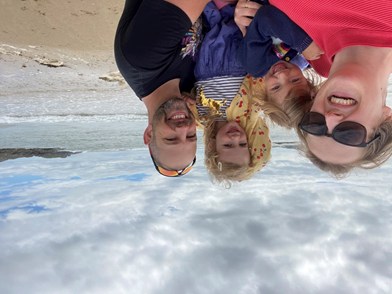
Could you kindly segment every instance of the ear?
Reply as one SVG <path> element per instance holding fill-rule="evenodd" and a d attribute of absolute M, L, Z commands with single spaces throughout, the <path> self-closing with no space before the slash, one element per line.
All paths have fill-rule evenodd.
<path fill-rule="evenodd" d="M 383 109 L 383 121 L 392 121 L 392 109 L 390 107 L 386 106 L 384 106 Z"/>
<path fill-rule="evenodd" d="M 143 135 L 144 140 L 144 144 L 147 145 L 149 145 L 151 143 L 152 137 L 153 136 L 152 133 L 152 124 L 148 124 L 148 125 L 145 130 L 144 133 L 144 137 Z"/>

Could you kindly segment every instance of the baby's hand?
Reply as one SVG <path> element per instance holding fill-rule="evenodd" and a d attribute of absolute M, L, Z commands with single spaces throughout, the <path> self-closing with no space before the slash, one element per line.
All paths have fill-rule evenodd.
<path fill-rule="evenodd" d="M 308 60 L 315 60 L 320 58 L 322 54 L 326 53 L 313 41 L 312 42 L 302 53 L 303 56 Z"/>
<path fill-rule="evenodd" d="M 246 33 L 246 26 L 247 28 L 250 24 L 253 18 L 258 10 L 262 5 L 258 3 L 252 1 L 244 0 L 239 0 L 236 6 L 235 11 L 234 18 L 235 22 L 240 29 L 244 37 Z"/>

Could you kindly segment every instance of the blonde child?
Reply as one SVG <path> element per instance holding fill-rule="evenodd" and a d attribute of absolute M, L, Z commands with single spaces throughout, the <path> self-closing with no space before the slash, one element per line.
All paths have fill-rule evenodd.
<path fill-rule="evenodd" d="M 307 66 L 307 60 L 316 60 L 324 53 L 305 32 L 287 17 L 283 12 L 271 5 L 263 5 L 257 12 L 247 28 L 241 27 L 241 21 L 248 20 L 243 17 L 236 20 L 244 35 L 244 39 L 239 49 L 240 58 L 246 71 L 256 77 L 262 77 L 265 84 L 264 91 L 260 92 L 263 110 L 273 122 L 287 128 L 296 127 L 304 114 L 310 107 L 316 91 L 316 85 L 319 79 L 317 74 Z M 239 12 L 242 6 L 249 6 L 248 2 L 240 1 L 236 7 Z"/>
<path fill-rule="evenodd" d="M 237 94 L 232 98 L 229 97 L 221 101 L 206 97 L 201 88 L 196 100 L 195 116 L 204 130 L 205 156 L 205 164 L 208 171 L 213 182 L 222 184 L 229 186 L 234 182 L 238 182 L 249 179 L 266 165 L 270 158 L 271 146 L 268 127 L 260 115 L 260 108 L 258 102 L 250 97 L 258 97 L 252 94 L 261 91 L 256 88 L 263 84 L 249 76 L 245 76 Z"/>
<path fill-rule="evenodd" d="M 281 61 L 271 67 L 271 68 L 263 78 L 258 80 L 265 84 L 258 93 L 256 98 L 260 100 L 261 107 L 264 113 L 273 123 L 289 129 L 297 127 L 303 116 L 312 106 L 313 100 L 321 81 L 321 77 L 316 74 L 313 69 L 309 68 L 303 71 L 295 64 L 287 62 Z"/>
<path fill-rule="evenodd" d="M 247 94 L 251 90 L 248 79 L 243 80 L 247 74 L 238 57 L 238 49 L 243 38 L 242 33 L 234 21 L 235 1 L 213 0 L 205 8 L 203 14 L 203 23 L 206 33 L 196 59 L 195 74 L 196 80 L 195 87 L 197 95 L 197 107 L 196 116 L 204 129 L 205 155 L 205 164 L 213 182 L 225 184 L 229 186 L 234 182 L 250 179 L 253 174 L 264 166 L 270 157 L 270 145 L 268 129 L 263 120 L 258 115 L 257 105 L 250 100 Z"/>

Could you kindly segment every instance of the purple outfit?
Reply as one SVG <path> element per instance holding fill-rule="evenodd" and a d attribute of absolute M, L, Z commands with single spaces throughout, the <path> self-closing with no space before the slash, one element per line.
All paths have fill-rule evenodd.
<path fill-rule="evenodd" d="M 268 45 L 258 52 L 253 52 L 254 58 L 250 58 L 247 62 L 243 63 L 246 52 L 244 46 L 242 33 L 234 21 L 234 17 L 235 5 L 228 4 L 219 10 L 216 6 L 214 2 L 210 1 L 205 8 L 203 12 L 203 20 L 205 35 L 200 48 L 196 57 L 195 75 L 196 81 L 202 81 L 224 76 L 231 77 L 235 77 L 244 76 L 248 73 L 259 77 L 261 72 L 266 73 L 271 65 L 282 59 L 295 64 L 303 70 L 309 65 L 306 59 L 299 55 L 297 51 L 289 48 L 288 53 L 283 56 L 279 56 L 278 48 L 283 46 L 274 47 L 271 37 L 286 39 L 287 33 L 287 28 L 275 24 L 286 24 L 296 28 L 291 36 L 300 38 L 302 43 L 302 38 L 306 39 L 305 49 L 311 41 L 305 33 L 301 34 L 302 30 L 292 23 L 289 18 L 274 7 L 264 3 L 264 11 L 260 15 L 277 18 L 270 27 L 274 28 L 267 32 L 273 31 L 276 35 L 268 35 Z M 256 27 L 251 25 L 250 30 L 250 35 L 255 35 L 254 28 Z M 257 70 L 249 65 L 250 60 L 252 64 L 257 66 Z M 260 46 L 259 42 L 256 47 L 251 47 L 252 50 Z M 259 23 L 259 19 L 255 18 L 254 22 Z M 246 37 L 248 38 L 249 29 Z M 302 46 L 297 49 L 303 49 Z"/>
<path fill-rule="evenodd" d="M 222 76 L 245 76 L 246 72 L 238 56 L 238 49 L 243 38 L 242 34 L 238 27 L 234 21 L 234 15 L 235 5 L 226 5 L 220 10 L 216 7 L 215 3 L 211 1 L 205 8 L 203 12 L 203 23 L 206 27 L 206 33 L 196 59 L 195 76 L 196 80 L 205 80 L 213 77 Z"/>

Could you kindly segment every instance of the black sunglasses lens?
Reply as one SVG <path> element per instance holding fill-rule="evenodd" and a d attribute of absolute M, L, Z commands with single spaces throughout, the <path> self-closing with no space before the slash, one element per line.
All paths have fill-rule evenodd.
<path fill-rule="evenodd" d="M 326 121 L 325 123 L 325 118 L 322 114 L 314 112 L 309 112 L 304 115 L 304 116 L 300 124 L 300 128 L 304 131 L 313 135 L 320 136 L 326 134 L 327 130 Z"/>
<path fill-rule="evenodd" d="M 360 124 L 355 122 L 343 122 L 336 126 L 333 132 L 333 138 L 340 143 L 347 145 L 353 146 L 357 146 L 362 144 L 366 139 L 366 128 Z"/>

